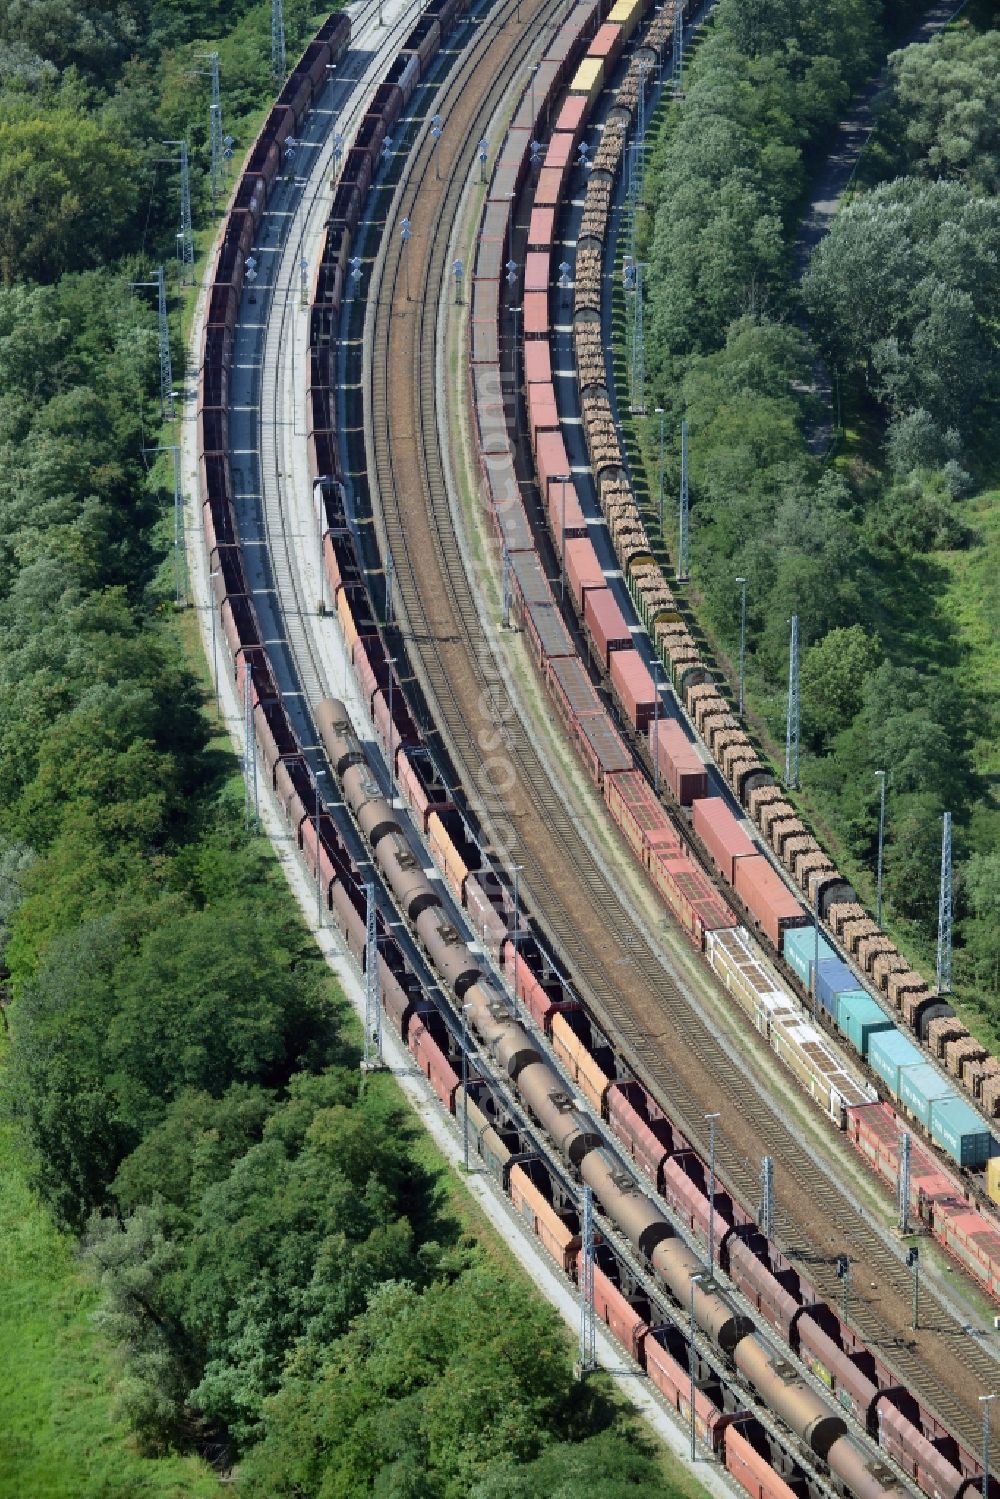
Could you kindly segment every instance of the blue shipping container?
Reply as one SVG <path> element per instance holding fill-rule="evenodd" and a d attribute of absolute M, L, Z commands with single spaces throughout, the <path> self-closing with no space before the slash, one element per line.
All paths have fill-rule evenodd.
<path fill-rule="evenodd" d="M 959 1165 L 972 1168 L 981 1167 L 990 1158 L 992 1147 L 992 1136 L 984 1121 L 964 1099 L 957 1096 L 931 1102 L 930 1125 L 932 1139 L 948 1153 Z"/>
<path fill-rule="evenodd" d="M 892 1022 L 878 1004 L 865 990 L 855 990 L 837 996 L 837 1025 L 861 1055 L 867 1057 L 871 1035 L 895 1028 Z"/>
<path fill-rule="evenodd" d="M 902 1069 L 899 1080 L 899 1099 L 903 1106 L 916 1116 L 924 1128 L 929 1128 L 932 1101 L 936 1102 L 943 1099 L 957 1096 L 954 1087 L 929 1062 Z"/>
<path fill-rule="evenodd" d="M 784 958 L 806 988 L 810 988 L 811 972 L 816 952 L 816 931 L 814 925 L 804 927 L 785 928 L 782 933 L 782 950 Z M 819 962 L 836 961 L 837 956 L 830 944 L 820 934 L 819 945 Z"/>
<path fill-rule="evenodd" d="M 869 1044 L 869 1062 L 875 1072 L 888 1087 L 893 1096 L 899 1096 L 899 1073 L 901 1068 L 922 1064 L 924 1059 L 920 1051 L 894 1028 L 872 1035 Z"/>
<path fill-rule="evenodd" d="M 823 1007 L 835 1018 L 837 1010 L 837 995 L 858 989 L 858 980 L 847 965 L 837 958 L 819 962 L 816 977 L 816 995 Z"/>

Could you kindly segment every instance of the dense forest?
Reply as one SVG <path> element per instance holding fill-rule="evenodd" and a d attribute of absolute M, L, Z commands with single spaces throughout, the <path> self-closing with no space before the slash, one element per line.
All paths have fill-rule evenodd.
<path fill-rule="evenodd" d="M 798 613 L 802 645 L 803 806 L 865 893 L 873 896 L 879 793 L 876 770 L 889 771 L 885 879 L 888 919 L 911 955 L 933 971 L 942 813 L 955 816 L 960 921 L 954 987 L 995 1035 L 1000 1034 L 1000 816 L 995 793 L 1000 717 L 993 652 L 998 628 L 996 494 L 998 333 L 995 312 L 1000 283 L 1000 212 L 995 81 L 1000 63 L 1000 35 L 985 4 L 937 40 L 892 53 L 876 134 L 842 208 L 798 283 L 796 237 L 812 179 L 851 95 L 924 7 L 884 0 L 824 0 L 809 6 L 721 0 L 689 70 L 683 101 L 665 110 L 652 154 L 645 242 L 651 405 L 666 408 L 668 428 L 690 422 L 693 580 L 686 601 L 722 656 L 735 659 L 741 603 L 736 575 L 747 577 L 748 702 L 764 738 L 783 743 L 789 616 Z M 832 451 L 824 453 L 822 387 L 828 371 L 839 425 Z M 641 437 L 650 467 L 656 464 L 655 428 L 649 421 Z"/>
<path fill-rule="evenodd" d="M 0 936 L 4 1169 L 27 1175 L 59 1230 L 73 1237 L 93 1286 L 103 1343 L 117 1350 L 116 1408 L 145 1454 L 203 1453 L 253 1495 L 529 1496 L 672 1491 L 661 1458 L 596 1384 L 575 1383 L 566 1331 L 484 1232 L 470 1230 L 442 1163 L 419 1137 L 388 1076 L 359 1085 L 357 1027 L 297 915 L 267 844 L 243 830 L 241 785 L 226 738 L 207 709 L 192 617 L 175 615 L 165 459 L 148 451 L 176 440 L 159 418 L 156 313 L 140 283 L 174 254 L 179 182 L 175 141 L 190 140 L 199 246 L 212 240 L 204 170 L 209 91 L 202 52 L 219 51 L 225 127 L 243 152 L 271 88 L 268 4 L 76 6 L 75 0 L 10 0 L 0 7 L 0 702 Z M 39 1383 L 40 1430 L 19 1426 L 34 1391 L 12 1391 L 11 1442 L 0 1456 L 0 1492 L 24 1494 L 44 1471 L 47 1493 L 85 1497 L 152 1492 L 125 1453 L 109 1459 L 104 1431 L 80 1421 L 77 1449 L 47 1427 L 61 1373 L 55 1347 L 21 1372 Z M 39 1318 L 40 1255 L 59 1253 L 26 1196 L 4 1186 L 22 1231 L 1 1230 L 6 1302 Z M 290 53 L 317 21 L 291 0 L 284 6 Z M 171 310 L 182 364 L 177 274 L 171 270 Z M 43 1320 L 31 1322 L 33 1349 L 52 1331 Z"/>

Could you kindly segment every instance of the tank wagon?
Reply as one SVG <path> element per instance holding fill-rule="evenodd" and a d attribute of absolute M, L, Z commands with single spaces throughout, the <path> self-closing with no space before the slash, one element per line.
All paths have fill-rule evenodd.
<path fill-rule="evenodd" d="M 439 891 L 406 849 L 397 815 L 377 786 L 343 703 L 328 699 L 317 712 L 317 726 L 347 803 L 372 846 L 373 856 L 434 966 L 463 1006 L 468 1024 L 499 1074 L 506 1078 L 576 1177 L 590 1186 L 607 1215 L 682 1308 L 702 1263 L 672 1228 L 668 1208 L 699 1236 L 707 1238 L 710 1209 L 705 1165 L 615 1055 L 615 1051 L 545 963 L 532 937 L 505 934 L 499 954 L 516 996 L 545 1032 L 578 1089 L 624 1152 L 664 1200 L 663 1208 L 649 1197 L 610 1151 L 601 1126 L 574 1101 L 565 1084 L 447 916 Z M 725 1191 L 715 1191 L 716 1262 L 768 1323 L 833 1391 L 840 1405 L 817 1393 L 732 1304 L 718 1284 L 697 1286 L 694 1309 L 698 1325 L 776 1414 L 851 1491 L 862 1496 L 902 1493 L 890 1468 L 873 1468 L 840 1413 L 845 1407 L 870 1434 L 893 1432 L 892 1456 L 931 1494 L 961 1495 L 977 1483 L 975 1459 L 956 1444 L 940 1448 L 941 1429 L 926 1413 L 917 1416 L 888 1366 L 867 1349 L 800 1273 L 767 1242 L 749 1213 Z M 578 1245 L 572 1226 L 529 1181 L 516 1149 L 484 1120 L 480 1132 L 485 1159 L 511 1179 L 511 1193 L 555 1258 L 570 1270 Z M 647 1343 L 654 1331 L 648 1316 L 608 1285 L 598 1300 L 602 1314 L 654 1381 L 665 1377 Z M 453 1113 L 463 1105 L 456 1072 L 413 999 L 409 1014 L 420 1018 L 420 1063 Z M 708 1437 L 726 1446 L 706 1416 Z M 395 1016 L 399 1000 L 386 998 L 387 1010 Z"/>

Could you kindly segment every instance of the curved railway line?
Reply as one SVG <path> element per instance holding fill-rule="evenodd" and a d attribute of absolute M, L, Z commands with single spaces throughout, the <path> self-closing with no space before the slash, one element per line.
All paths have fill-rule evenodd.
<path fill-rule="evenodd" d="M 780 1237 L 809 1268 L 810 1277 L 831 1301 L 838 1297 L 835 1255 L 848 1253 L 855 1285 L 867 1288 L 854 1298 L 851 1315 L 868 1340 L 889 1353 L 901 1377 L 970 1442 L 978 1437 L 978 1398 L 996 1377 L 996 1362 L 926 1288 L 925 1326 L 917 1336 L 909 1333 L 910 1277 L 892 1243 L 873 1230 L 843 1187 L 825 1172 L 761 1088 L 726 1055 L 686 991 L 665 968 L 575 823 L 517 712 L 504 716 L 502 739 L 513 777 L 502 804 L 518 836 L 510 854 L 524 869 L 523 883 L 547 933 L 628 1061 L 652 1086 L 690 1137 L 704 1144 L 700 1115 L 718 1109 L 720 1173 L 746 1201 L 756 1194 L 756 1172 L 747 1159 L 772 1154 L 795 1190 L 782 1193 L 777 1218 Z M 493 645 L 482 626 L 460 551 L 439 442 L 438 307 L 448 293 L 450 235 L 476 160 L 476 149 L 502 93 L 503 63 L 515 49 L 503 37 L 473 48 L 467 61 L 443 87 L 436 106 L 448 118 L 448 149 L 438 180 L 431 139 L 425 132 L 402 174 L 391 231 L 385 233 L 366 320 L 366 428 L 375 515 L 380 518 L 394 560 L 397 611 L 408 653 L 448 752 L 465 786 L 477 785 L 484 744 L 497 742 Z M 413 237 L 405 253 L 395 225 L 408 215 Z M 524 3 L 524 12 L 542 20 L 556 7 Z M 482 97 L 474 85 L 480 73 L 487 81 Z"/>

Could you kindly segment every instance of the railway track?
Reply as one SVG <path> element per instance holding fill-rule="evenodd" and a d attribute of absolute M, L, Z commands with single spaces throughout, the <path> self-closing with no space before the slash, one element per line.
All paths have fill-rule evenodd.
<path fill-rule="evenodd" d="M 453 763 L 467 788 L 479 785 L 485 745 L 497 742 L 497 719 L 512 778 L 509 792 L 485 816 L 487 832 L 501 812 L 517 834 L 509 855 L 524 868 L 523 881 L 551 941 L 630 1064 L 650 1083 L 690 1138 L 704 1144 L 703 1113 L 718 1109 L 720 1173 L 746 1202 L 755 1199 L 758 1156 L 771 1153 L 780 1163 L 784 1183 L 777 1218 L 778 1235 L 826 1298 L 837 1299 L 836 1255 L 846 1252 L 852 1261 L 852 1318 L 867 1340 L 888 1353 L 903 1383 L 916 1390 L 970 1443 L 978 1438 L 977 1394 L 988 1392 L 998 1375 L 995 1359 L 925 1287 L 925 1328 L 916 1336 L 909 1332 L 910 1276 L 893 1245 L 859 1210 L 847 1190 L 818 1161 L 756 1081 L 727 1054 L 686 990 L 665 968 L 576 824 L 515 707 L 498 704 L 492 642 L 482 625 L 456 533 L 439 438 L 438 309 L 448 285 L 450 235 L 476 160 L 476 149 L 503 95 L 517 39 L 482 36 L 437 97 L 436 109 L 446 117 L 448 145 L 439 181 L 426 129 L 405 169 L 382 240 L 377 295 L 369 296 L 365 380 L 369 483 L 374 516 L 394 561 L 396 611 L 408 656 Z M 523 2 L 521 10 L 538 24 L 551 19 L 559 6 Z M 405 250 L 397 227 L 405 214 L 413 236 Z M 471 85 L 480 74 L 487 81 L 480 92 Z M 418 270 L 414 246 L 425 251 Z"/>

